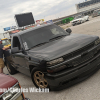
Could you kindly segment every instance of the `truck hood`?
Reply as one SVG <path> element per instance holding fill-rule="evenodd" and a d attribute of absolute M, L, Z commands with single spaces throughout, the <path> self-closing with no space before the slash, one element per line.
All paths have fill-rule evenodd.
<path fill-rule="evenodd" d="M 4 74 L 0 74 L 0 88 L 2 89 L 3 88 L 7 89 L 11 87 L 17 83 L 18 82 L 17 79 L 14 78 L 10 76 Z M 0 92 L 0 95 L 4 93 L 2 92 Z"/>
<path fill-rule="evenodd" d="M 71 34 L 71 35 L 63 37 L 63 38 L 56 40 L 50 42 L 44 45 L 37 47 L 34 48 L 28 51 L 30 52 L 28 52 L 31 56 L 35 57 L 36 55 L 38 58 L 42 58 L 41 57 L 45 59 L 45 57 L 47 61 L 50 60 L 52 60 L 60 57 L 64 55 L 68 54 L 81 48 L 89 44 L 99 38 L 98 37 L 98 36 L 85 35 L 79 34 Z"/>
<path fill-rule="evenodd" d="M 76 22 L 74 21 L 82 20 L 82 18 L 78 18 L 80 19 L 76 19 L 70 22 Z"/>

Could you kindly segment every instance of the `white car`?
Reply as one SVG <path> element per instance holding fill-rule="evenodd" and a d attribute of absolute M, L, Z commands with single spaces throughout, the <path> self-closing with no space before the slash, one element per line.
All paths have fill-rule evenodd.
<path fill-rule="evenodd" d="M 78 15 L 80 16 L 76 16 L 73 21 L 71 21 L 72 26 L 77 25 L 75 24 L 80 24 L 89 20 L 89 16 L 88 15 L 86 16 Z"/>

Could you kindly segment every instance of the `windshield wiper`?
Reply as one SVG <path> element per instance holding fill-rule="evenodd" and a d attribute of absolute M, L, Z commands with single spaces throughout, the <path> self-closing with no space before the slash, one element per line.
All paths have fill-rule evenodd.
<path fill-rule="evenodd" d="M 62 35 L 54 37 L 50 39 L 49 40 L 49 41 L 54 40 L 65 36 L 67 35 Z"/>
<path fill-rule="evenodd" d="M 38 46 L 48 43 L 49 42 L 42 42 L 44 43 L 40 43 L 30 48 L 31 49 Z"/>

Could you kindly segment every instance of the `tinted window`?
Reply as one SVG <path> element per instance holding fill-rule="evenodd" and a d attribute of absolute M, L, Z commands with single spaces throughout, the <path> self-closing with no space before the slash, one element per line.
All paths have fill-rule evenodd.
<path fill-rule="evenodd" d="M 61 28 L 55 25 L 51 25 L 44 27 L 33 30 L 23 34 L 21 36 L 23 43 L 24 46 L 26 50 L 31 48 L 38 44 L 46 42 L 49 42 L 50 39 L 59 35 L 67 35 L 67 33 Z"/>
<path fill-rule="evenodd" d="M 21 47 L 18 37 L 13 37 L 13 48 L 16 47 L 20 48 L 18 49 L 21 50 Z"/>
<path fill-rule="evenodd" d="M 82 18 L 81 14 L 80 16 L 76 16 L 74 19 Z"/>

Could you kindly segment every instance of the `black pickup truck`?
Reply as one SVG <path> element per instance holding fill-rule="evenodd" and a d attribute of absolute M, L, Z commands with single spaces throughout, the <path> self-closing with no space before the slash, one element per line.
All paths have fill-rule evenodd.
<path fill-rule="evenodd" d="M 66 31 L 59 27 L 54 24 L 48 24 L 46 25 L 38 26 L 31 29 L 25 30 L 14 35 L 13 35 L 11 43 L 11 47 L 9 60 L 7 63 L 7 68 L 10 74 L 14 74 L 18 71 L 27 75 L 31 76 L 32 80 L 36 87 L 41 88 L 55 88 L 62 87 L 65 85 L 69 86 L 85 79 L 91 75 L 95 72 L 100 68 L 100 40 L 98 36 L 94 36 L 82 34 L 71 34 L 71 29 L 67 29 Z"/>

